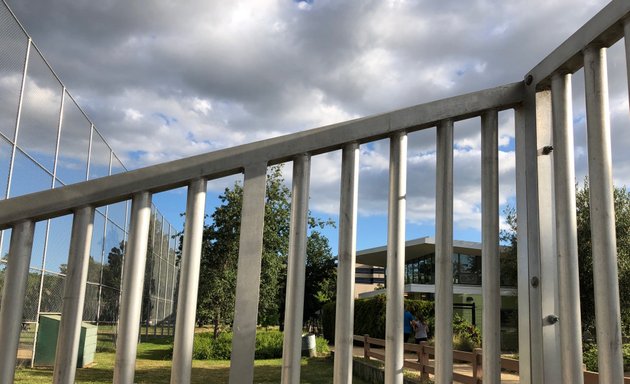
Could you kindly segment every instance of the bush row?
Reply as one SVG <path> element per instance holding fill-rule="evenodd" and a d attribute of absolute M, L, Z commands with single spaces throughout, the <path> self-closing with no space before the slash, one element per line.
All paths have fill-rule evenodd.
<path fill-rule="evenodd" d="M 356 299 L 354 310 L 354 335 L 361 335 L 368 334 L 372 337 L 383 339 L 385 338 L 385 330 L 386 298 L 384 294 L 365 299 Z M 405 299 L 404 304 L 414 316 L 422 315 L 427 322 L 431 332 L 433 329 L 434 307 L 433 302 L 420 300 L 415 300 Z M 324 337 L 331 342 L 334 342 L 335 314 L 336 306 L 336 302 L 331 302 L 324 305 L 322 309 L 322 324 Z"/>
<path fill-rule="evenodd" d="M 354 311 L 354 335 L 360 335 L 368 334 L 373 337 L 385 340 L 386 295 L 379 295 L 365 299 L 356 299 Z M 481 334 L 478 328 L 456 314 L 453 320 L 454 347 L 459 350 L 470 351 L 481 346 Z M 429 327 L 429 338 L 435 330 L 434 318 L 434 303 L 429 301 L 405 299 L 404 304 L 414 316 L 423 316 Z M 322 309 L 322 324 L 324 337 L 332 343 L 334 339 L 336 311 L 336 303 L 331 302 L 324 305 Z"/>
<path fill-rule="evenodd" d="M 212 333 L 199 333 L 194 335 L 193 350 L 193 359 L 204 360 L 229 360 L 231 353 L 233 332 L 223 332 L 215 339 Z M 270 359 L 282 357 L 283 343 L 283 333 L 276 330 L 258 330 L 256 336 L 255 359 Z M 316 337 L 316 348 L 318 355 L 325 355 L 329 353 L 327 341 L 321 337 Z"/>
<path fill-rule="evenodd" d="M 585 343 L 583 346 L 583 362 L 586 366 L 587 370 L 595 372 L 598 372 L 598 358 L 597 354 L 598 352 L 597 345 L 593 343 Z M 624 370 L 626 372 L 630 371 L 630 344 L 624 344 L 622 349 Z"/>

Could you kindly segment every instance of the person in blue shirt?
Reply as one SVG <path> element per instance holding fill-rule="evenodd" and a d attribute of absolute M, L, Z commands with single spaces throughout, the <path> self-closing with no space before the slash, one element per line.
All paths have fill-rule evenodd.
<path fill-rule="evenodd" d="M 406 343 L 409 339 L 411 335 L 412 331 L 412 322 L 414 318 L 410 311 L 406 308 L 403 315 L 404 329 L 404 342 Z"/>

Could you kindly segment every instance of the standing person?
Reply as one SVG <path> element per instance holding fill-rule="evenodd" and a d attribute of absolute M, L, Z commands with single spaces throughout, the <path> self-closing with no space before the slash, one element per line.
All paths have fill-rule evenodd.
<path fill-rule="evenodd" d="M 411 337 L 412 329 L 412 322 L 414 318 L 410 311 L 406 308 L 403 316 L 404 326 L 404 343 L 408 342 L 410 335 Z"/>
<path fill-rule="evenodd" d="M 428 326 L 421 314 L 417 318 L 417 320 L 413 320 L 413 327 L 415 331 L 415 342 L 418 344 L 423 341 L 427 341 L 428 339 Z"/>

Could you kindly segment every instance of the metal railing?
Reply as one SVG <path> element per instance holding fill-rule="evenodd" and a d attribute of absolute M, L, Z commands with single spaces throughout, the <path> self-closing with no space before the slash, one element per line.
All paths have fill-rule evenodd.
<path fill-rule="evenodd" d="M 515 110 L 519 284 L 519 369 L 522 383 L 582 382 L 582 367 L 574 203 L 570 74 L 584 67 L 588 121 L 592 217 L 600 377 L 605 383 L 621 383 L 623 378 L 611 170 L 605 56 L 606 48 L 626 35 L 626 46 L 630 40 L 630 1 L 614 0 L 519 82 L 386 113 L 205 154 L 43 192 L 0 201 L 0 229 L 13 228 L 0 316 L 0 380 L 11 382 L 19 332 L 22 303 L 35 222 L 70 213 L 74 219 L 54 382 L 73 382 L 78 341 L 78 315 L 82 309 L 86 267 L 95 207 L 132 199 L 128 252 L 125 262 L 114 382 L 133 383 L 151 198 L 154 193 L 187 185 L 188 193 L 171 382 L 189 382 L 204 205 L 207 181 L 236 173 L 245 173 L 240 239 L 230 383 L 252 382 L 262 242 L 266 170 L 269 165 L 290 161 L 294 164 L 282 375 L 283 383 L 299 382 L 300 340 L 304 278 L 304 258 L 311 156 L 342 149 L 336 327 L 334 381 L 340 383 L 352 382 L 353 296 L 357 209 L 359 145 L 384 138 L 390 139 L 390 166 L 388 218 L 385 382 L 401 383 L 403 364 L 403 308 L 407 133 L 437 127 L 436 245 L 436 319 L 435 378 L 438 383 L 452 383 L 452 342 L 453 140 L 454 121 L 481 116 L 482 140 L 483 336 L 483 381 L 497 384 L 500 379 L 499 329 L 498 154 L 498 111 Z"/>

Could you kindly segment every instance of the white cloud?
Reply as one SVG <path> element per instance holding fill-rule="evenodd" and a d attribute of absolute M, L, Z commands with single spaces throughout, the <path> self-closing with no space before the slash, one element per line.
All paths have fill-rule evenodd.
<path fill-rule="evenodd" d="M 608 0 L 590 0 L 577 7 L 570 0 L 528 2 L 472 0 L 465 3 L 445 1 L 366 0 L 361 2 L 329 0 L 289 2 L 280 0 L 212 2 L 194 0 L 182 3 L 137 1 L 79 2 L 68 0 L 35 0 L 28 2 L 10 1 L 12 8 L 68 88 L 130 169 L 245 143 L 521 80 L 524 74 L 606 4 Z M 462 228 L 479 227 L 480 130 L 478 118 L 456 123 L 456 218 Z M 430 222 L 435 216 L 435 132 L 431 129 L 409 135 L 409 221 Z M 361 146 L 360 213 L 366 215 L 383 214 L 387 208 L 388 141 Z M 338 210 L 339 153 L 319 156 L 313 159 L 312 208 L 332 214 Z M 628 112 L 627 90 L 623 81 L 611 82 L 615 173 L 616 182 L 630 184 L 630 163 L 623 145 L 630 145 L 624 133 Z M 501 204 L 514 194 L 514 114 L 501 113 L 499 130 L 501 187 Z M 576 124 L 576 172 L 579 179 L 586 169 L 584 125 Z M 623 53 L 619 47 L 611 49 L 609 64 L 612 75 L 626 77 Z M 576 115 L 583 113 L 580 79 L 575 79 Z M 0 73 L 0 90 L 19 80 L 7 73 Z"/>

